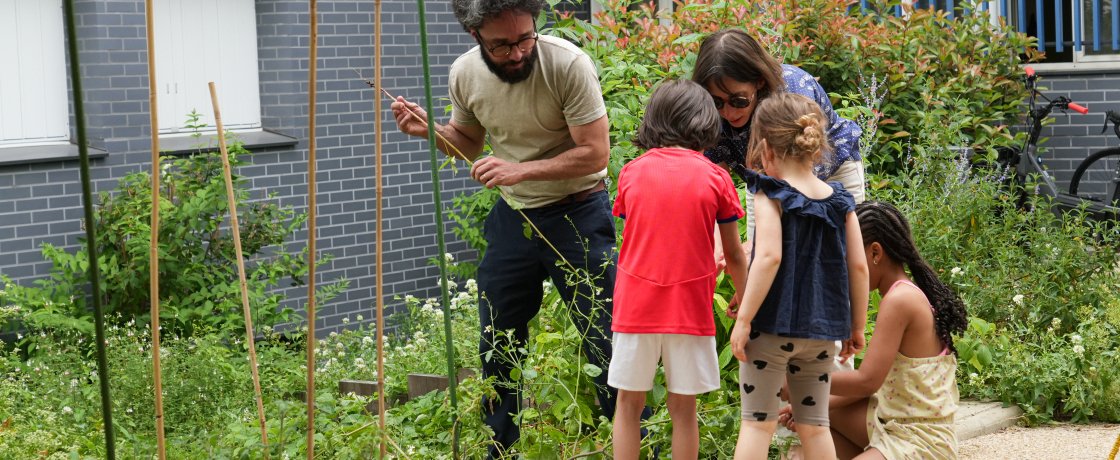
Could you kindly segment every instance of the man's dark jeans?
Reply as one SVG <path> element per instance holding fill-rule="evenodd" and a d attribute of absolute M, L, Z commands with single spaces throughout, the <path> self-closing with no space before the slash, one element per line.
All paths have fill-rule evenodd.
<path fill-rule="evenodd" d="M 507 450 L 519 439 L 520 430 L 513 417 L 519 412 L 522 398 L 519 384 L 510 381 L 510 371 L 525 358 L 518 350 L 525 346 L 528 338 L 528 323 L 538 314 L 542 301 L 544 280 L 549 277 L 569 308 L 571 320 L 585 334 L 582 348 L 587 361 L 603 370 L 594 380 L 601 409 L 608 418 L 613 418 L 617 391 L 607 385 L 607 371 L 612 350 L 609 336 L 615 275 L 615 230 L 607 191 L 592 193 L 583 201 L 522 210 L 555 248 L 581 273 L 574 276 L 549 245 L 536 234 L 525 237 L 525 219 L 502 200 L 495 205 L 485 222 L 484 233 L 488 246 L 478 271 L 482 369 L 484 377 L 497 376 L 497 397 L 483 400 L 484 421 L 495 431 L 495 441 L 500 445 L 490 449 L 492 458 Z M 567 279 L 576 279 L 575 285 L 568 285 Z M 503 331 L 512 331 L 512 337 L 505 336 Z"/>

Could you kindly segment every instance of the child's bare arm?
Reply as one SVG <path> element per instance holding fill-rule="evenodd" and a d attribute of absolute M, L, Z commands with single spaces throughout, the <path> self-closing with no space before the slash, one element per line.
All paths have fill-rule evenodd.
<path fill-rule="evenodd" d="M 866 328 L 867 318 L 867 309 L 869 298 L 869 279 L 868 270 L 862 238 L 858 220 L 854 212 L 849 212 L 845 222 L 846 232 L 847 258 L 851 315 L 851 336 L 841 353 L 842 358 L 846 359 L 862 350 L 865 345 L 864 333 Z"/>
<path fill-rule="evenodd" d="M 768 293 L 778 270 L 782 256 L 782 241 L 781 212 L 778 202 L 770 199 L 761 192 L 757 192 L 754 197 L 756 237 L 757 244 L 748 271 L 745 290 L 731 338 L 732 351 L 740 361 L 746 361 L 745 348 L 750 330 L 750 324 Z"/>
<path fill-rule="evenodd" d="M 835 395 L 866 397 L 876 392 L 882 384 L 892 365 L 901 345 L 902 338 L 914 315 L 911 309 L 915 307 L 904 302 L 899 302 L 897 297 L 887 296 L 880 302 L 875 329 L 869 346 L 858 370 L 835 372 L 831 374 L 831 393 Z"/>
<path fill-rule="evenodd" d="M 723 255 L 726 263 L 725 271 L 731 277 L 735 290 L 735 294 L 728 308 L 737 310 L 739 302 L 745 289 L 747 274 L 747 258 L 741 249 L 738 230 L 738 222 L 719 223 L 718 228 L 722 248 L 732 248 Z"/>

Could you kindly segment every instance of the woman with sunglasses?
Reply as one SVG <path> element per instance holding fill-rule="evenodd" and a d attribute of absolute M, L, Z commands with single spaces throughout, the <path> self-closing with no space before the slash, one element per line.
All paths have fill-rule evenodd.
<path fill-rule="evenodd" d="M 835 112 L 825 91 L 812 75 L 793 65 L 780 64 L 752 37 L 741 29 L 724 29 L 708 36 L 702 42 L 692 78 L 709 91 L 723 121 L 720 140 L 717 146 L 704 153 L 709 159 L 728 168 L 740 178 L 744 178 L 744 159 L 755 108 L 760 100 L 780 92 L 789 92 L 803 95 L 817 102 L 828 121 L 827 131 L 832 153 L 814 168 L 817 176 L 827 182 L 839 182 L 859 203 L 864 200 L 864 170 L 859 151 L 860 128 L 853 121 L 839 117 Z"/>

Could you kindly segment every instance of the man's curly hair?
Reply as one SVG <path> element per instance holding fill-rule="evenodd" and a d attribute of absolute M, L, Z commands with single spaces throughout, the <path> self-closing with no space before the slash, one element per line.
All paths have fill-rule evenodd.
<path fill-rule="evenodd" d="M 535 19 L 539 14 L 544 6 L 544 0 L 451 0 L 453 11 L 458 21 L 467 32 L 472 32 L 480 28 L 485 20 L 495 17 L 506 11 L 512 10 L 528 13 Z"/>

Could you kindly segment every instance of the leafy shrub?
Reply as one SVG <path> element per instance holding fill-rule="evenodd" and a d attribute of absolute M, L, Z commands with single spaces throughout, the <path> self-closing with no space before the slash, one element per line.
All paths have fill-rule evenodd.
<path fill-rule="evenodd" d="M 233 237 L 227 223 L 228 208 L 220 156 L 214 152 L 201 152 L 187 157 L 166 159 L 161 173 L 159 254 L 160 308 L 164 328 L 189 334 L 197 324 L 235 332 L 244 326 Z M 122 319 L 148 322 L 150 309 L 149 260 L 151 185 L 149 172 L 136 172 L 123 178 L 114 193 L 102 193 L 95 214 L 102 298 L 106 313 L 118 313 Z M 294 285 L 301 285 L 307 273 L 305 248 L 299 252 L 289 252 L 286 240 L 304 225 L 307 216 L 269 200 L 251 201 L 246 179 L 233 175 L 242 248 L 246 264 L 247 287 L 255 325 L 273 325 L 288 321 L 292 310 L 281 306 L 282 295 L 276 292 L 286 278 Z M 77 330 L 91 335 L 93 320 L 85 290 L 89 261 L 85 245 L 74 254 L 48 244 L 43 246 L 43 254 L 53 265 L 50 277 L 36 282 L 34 287 L 19 286 L 4 278 L 4 291 L 0 292 L 0 304 L 20 306 L 23 327 Z M 231 167 L 242 165 L 241 157 L 249 153 L 233 138 L 229 151 Z M 318 296 L 324 302 L 345 288 L 345 281 L 323 285 Z M 329 263 L 329 256 L 317 259 L 317 264 Z"/>

